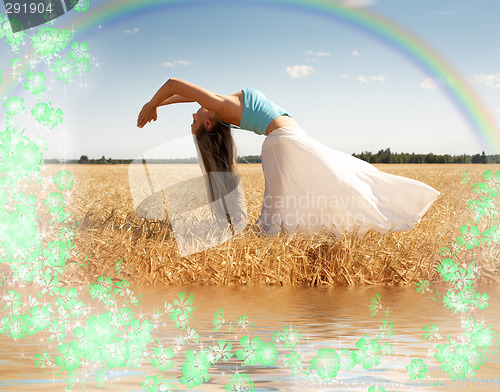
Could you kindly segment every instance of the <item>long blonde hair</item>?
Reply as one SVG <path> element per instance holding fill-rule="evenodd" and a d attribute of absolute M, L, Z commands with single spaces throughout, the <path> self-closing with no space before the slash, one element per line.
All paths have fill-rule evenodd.
<path fill-rule="evenodd" d="M 241 230 L 247 224 L 246 208 L 244 196 L 239 178 L 239 174 L 237 168 L 237 154 L 236 147 L 229 127 L 218 122 L 208 131 L 202 124 L 195 134 L 196 139 L 203 164 L 207 173 L 206 179 L 206 183 L 211 209 L 217 216 L 221 217 L 225 215 L 229 226 L 233 235 Z"/>
<path fill-rule="evenodd" d="M 229 172 L 237 174 L 237 153 L 235 144 L 229 127 L 218 122 L 208 131 L 202 124 L 195 135 L 204 166 L 207 173 L 216 172 Z"/>

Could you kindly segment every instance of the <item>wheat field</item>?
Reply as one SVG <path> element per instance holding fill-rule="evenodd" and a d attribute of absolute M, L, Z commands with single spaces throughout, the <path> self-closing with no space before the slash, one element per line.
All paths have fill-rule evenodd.
<path fill-rule="evenodd" d="M 436 268 L 442 258 L 440 248 L 451 248 L 459 233 L 458 229 L 472 218 L 471 212 L 467 209 L 466 201 L 479 197 L 472 192 L 472 183 L 481 180 L 481 174 L 488 169 L 496 172 L 500 165 L 376 165 L 380 170 L 422 181 L 438 190 L 441 194 L 418 225 L 409 231 L 381 234 L 371 231 L 362 237 L 346 234 L 339 238 L 325 232 L 268 237 L 251 230 L 251 224 L 259 217 L 264 189 L 264 180 L 261 164 L 244 164 L 239 168 L 246 199 L 249 226 L 240 233 L 222 244 L 198 253 L 181 258 L 169 223 L 164 220 L 151 220 L 140 218 L 134 211 L 128 178 L 128 165 L 46 165 L 45 169 L 50 176 L 62 169 L 70 171 L 74 178 L 74 185 L 68 198 L 67 208 L 76 224 L 74 242 L 75 248 L 61 281 L 68 283 L 83 283 L 94 282 L 98 276 L 114 276 L 116 262 L 120 260 L 126 272 L 119 273 L 133 285 L 249 285 L 254 284 L 311 286 L 373 284 L 411 285 L 423 280 L 436 281 L 440 278 Z M 500 252 L 491 247 L 481 246 L 459 254 L 463 263 L 475 261 L 482 273 L 479 281 L 483 283 L 497 282 L 500 276 L 496 267 Z M 462 175 L 468 169 L 470 180 L 462 186 Z M 159 164 L 156 170 L 163 170 Z"/>

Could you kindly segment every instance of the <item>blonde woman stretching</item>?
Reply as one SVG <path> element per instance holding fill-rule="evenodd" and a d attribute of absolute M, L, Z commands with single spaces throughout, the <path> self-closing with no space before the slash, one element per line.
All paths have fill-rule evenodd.
<path fill-rule="evenodd" d="M 311 138 L 286 111 L 270 101 L 259 91 L 247 88 L 230 95 L 220 95 L 188 82 L 176 79 L 169 79 L 140 111 L 136 125 L 141 128 L 152 120 L 156 122 L 158 106 L 184 102 L 196 102 L 202 106 L 193 116 L 191 131 L 198 145 L 203 166 L 208 173 L 222 171 L 236 172 L 236 152 L 230 128 L 244 129 L 266 137 L 262 147 L 261 159 L 265 180 L 265 189 L 261 213 L 256 223 L 264 232 L 273 235 L 283 232 L 309 232 L 327 230 L 338 236 L 345 231 L 363 234 L 372 229 L 381 232 L 408 230 L 419 221 L 439 195 L 437 191 L 424 183 L 411 179 L 382 172 L 370 164 L 347 154 L 332 149 Z"/>

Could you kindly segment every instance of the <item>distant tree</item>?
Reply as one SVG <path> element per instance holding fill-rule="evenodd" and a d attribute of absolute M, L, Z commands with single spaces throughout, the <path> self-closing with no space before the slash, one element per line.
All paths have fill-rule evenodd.
<path fill-rule="evenodd" d="M 484 150 L 481 155 L 481 163 L 485 164 L 489 162 L 489 160 L 487 156 L 486 157 Z"/>
<path fill-rule="evenodd" d="M 473 164 L 477 163 L 481 163 L 481 156 L 480 154 L 477 154 L 473 155 L 471 160 Z"/>
<path fill-rule="evenodd" d="M 79 160 L 79 163 L 82 164 L 88 164 L 89 161 L 88 156 L 84 155 L 82 155 Z"/>
<path fill-rule="evenodd" d="M 424 161 L 426 163 L 434 163 L 436 162 L 435 157 L 433 153 L 430 153 L 425 156 Z"/>

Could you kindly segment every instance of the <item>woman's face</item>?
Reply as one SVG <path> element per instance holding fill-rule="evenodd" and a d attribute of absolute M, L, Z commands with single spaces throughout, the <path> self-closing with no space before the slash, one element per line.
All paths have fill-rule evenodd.
<path fill-rule="evenodd" d="M 195 113 L 193 113 L 193 122 L 191 125 L 192 134 L 196 134 L 199 129 L 201 125 L 204 125 L 207 130 L 211 129 L 215 123 L 216 119 L 216 115 L 214 111 L 209 111 L 202 107 Z"/>

